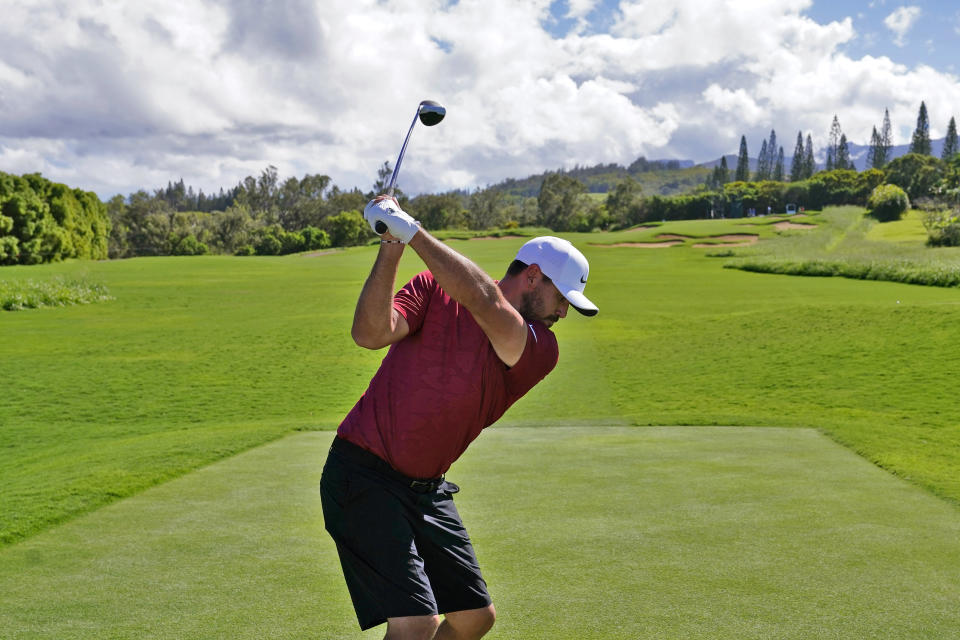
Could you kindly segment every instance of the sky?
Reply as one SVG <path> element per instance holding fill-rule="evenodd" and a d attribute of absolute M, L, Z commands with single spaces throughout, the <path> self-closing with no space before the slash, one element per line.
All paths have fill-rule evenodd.
<path fill-rule="evenodd" d="M 407 194 L 470 190 L 547 171 L 606 163 L 628 165 L 639 157 L 707 162 L 737 151 L 743 134 L 753 157 L 773 128 L 788 158 L 801 131 L 822 148 L 835 114 L 849 142 L 866 145 L 888 108 L 897 145 L 909 142 L 921 101 L 927 105 L 932 138 L 944 136 L 950 118 L 960 113 L 960 4 L 939 0 L 290 0 L 269 3 L 253 0 L 0 0 L 0 172 L 33 173 L 108 197 L 164 187 L 175 180 L 212 194 L 275 166 L 281 179 L 324 173 L 340 188 L 370 190 L 384 161 L 393 165 L 420 100 L 433 98 L 447 108 L 447 117 L 436 127 L 415 126 L 397 183 Z"/>

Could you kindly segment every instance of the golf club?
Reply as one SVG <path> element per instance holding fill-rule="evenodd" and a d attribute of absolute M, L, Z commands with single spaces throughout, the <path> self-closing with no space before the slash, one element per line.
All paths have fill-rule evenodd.
<path fill-rule="evenodd" d="M 434 126 L 440 123 L 443 119 L 446 113 L 445 108 L 435 101 L 431 100 L 423 100 L 419 104 L 414 118 L 409 128 L 386 190 L 387 195 L 393 195 L 396 181 L 403 158 L 412 132 L 418 120 L 426 126 Z M 377 233 L 382 234 L 386 232 L 387 228 L 385 224 L 381 222 L 376 222 L 376 229 Z"/>

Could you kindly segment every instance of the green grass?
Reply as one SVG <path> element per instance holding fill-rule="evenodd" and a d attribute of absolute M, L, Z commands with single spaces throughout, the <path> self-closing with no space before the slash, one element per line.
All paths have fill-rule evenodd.
<path fill-rule="evenodd" d="M 83 275 L 106 285 L 115 299 L 109 303 L 0 315 L 0 360 L 4 387 L 0 402 L 0 540 L 7 545 L 110 502 L 296 430 L 334 429 L 365 388 L 382 355 L 354 347 L 348 333 L 356 298 L 376 249 L 363 247 L 315 257 L 251 258 L 213 257 L 143 259 L 3 269 L 4 281 Z M 572 314 L 555 328 L 561 343 L 561 365 L 501 420 L 511 425 L 707 425 L 815 427 L 874 462 L 950 500 L 960 502 L 960 409 L 954 399 L 956 326 L 960 326 L 960 298 L 955 290 L 830 278 L 796 278 L 726 269 L 706 251 L 681 247 L 657 251 L 594 245 L 629 241 L 646 231 L 626 231 L 614 234 L 571 234 L 592 262 L 588 293 L 602 309 L 595 319 Z M 524 238 L 450 241 L 498 278 Z M 662 224 L 656 231 L 690 235 L 731 233 L 761 221 L 728 220 Z M 816 240 L 815 235 L 778 234 L 767 224 L 757 229 L 777 243 Z M 404 258 L 400 278 L 410 277 L 423 266 L 412 254 Z"/>
<path fill-rule="evenodd" d="M 875 224 L 871 226 L 866 236 L 867 240 L 892 242 L 908 244 L 914 247 L 924 246 L 928 237 L 927 232 L 923 225 L 922 218 L 923 213 L 918 210 L 910 210 L 900 220 Z"/>
<path fill-rule="evenodd" d="M 490 639 L 631 640 L 638 638 L 791 639 L 826 638 L 949 638 L 959 627 L 960 511 L 889 475 L 810 429 L 581 427 L 577 428 L 494 428 L 484 433 L 449 474 L 462 488 L 456 500 L 472 537 L 499 613 Z M 359 633 L 331 540 L 324 534 L 317 487 L 331 433 L 301 433 L 210 466 L 5 549 L 0 554 L 0 635 L 8 639 L 323 638 L 382 638 L 383 628 Z"/>

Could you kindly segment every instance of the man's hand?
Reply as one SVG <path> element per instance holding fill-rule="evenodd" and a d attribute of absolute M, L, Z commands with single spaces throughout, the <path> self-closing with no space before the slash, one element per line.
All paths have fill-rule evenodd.
<path fill-rule="evenodd" d="M 396 200 L 390 196 L 381 195 L 369 202 L 364 209 L 364 218 L 378 236 L 388 232 L 406 245 L 420 229 L 420 224 L 400 208 Z"/>

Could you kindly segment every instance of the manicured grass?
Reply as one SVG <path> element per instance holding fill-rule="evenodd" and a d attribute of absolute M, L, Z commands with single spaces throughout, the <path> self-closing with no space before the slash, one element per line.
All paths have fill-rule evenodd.
<path fill-rule="evenodd" d="M 784 639 L 833 638 L 949 638 L 959 626 L 960 512 L 953 506 L 883 472 L 811 429 L 582 427 L 545 429 L 496 427 L 484 433 L 449 474 L 463 489 L 456 497 L 498 608 L 498 622 L 489 638 L 496 639 L 609 640 L 645 638 Z M 3 638 L 114 639 L 171 638 L 380 638 L 383 628 L 359 633 L 331 540 L 324 534 L 317 487 L 331 432 L 298 434 L 205 468 L 0 551 L 0 627 Z"/>
<path fill-rule="evenodd" d="M 0 314 L 0 487 L 0 543 L 15 542 L 71 517 L 298 429 L 333 429 L 363 391 L 383 354 L 355 348 L 348 334 L 356 297 L 372 263 L 375 248 L 365 247 L 313 257 L 253 258 L 212 257 L 143 259 L 3 269 L 3 280 L 82 276 L 105 284 L 115 300 L 102 304 Z M 603 246 L 637 237 L 635 230 L 613 234 L 570 234 L 592 262 L 588 293 L 602 311 L 592 320 L 573 313 L 555 327 L 561 344 L 560 366 L 501 420 L 511 425 L 713 425 L 815 427 L 893 472 L 953 501 L 960 501 L 960 407 L 953 399 L 952 382 L 960 372 L 953 356 L 960 319 L 960 291 L 834 278 L 795 278 L 722 269 L 723 261 L 691 247 L 655 250 Z M 491 240 L 451 240 L 451 244 L 499 278 L 524 237 Z M 744 220 L 664 224 L 675 233 L 736 232 Z M 401 280 L 423 268 L 412 253 L 401 263 Z M 802 231 L 777 237 L 777 242 L 809 241 Z"/>
<path fill-rule="evenodd" d="M 923 225 L 922 211 L 912 210 L 903 215 L 902 220 L 873 224 L 866 235 L 867 240 L 884 241 L 908 244 L 917 247 L 925 246 L 928 236 L 927 232 Z"/>

